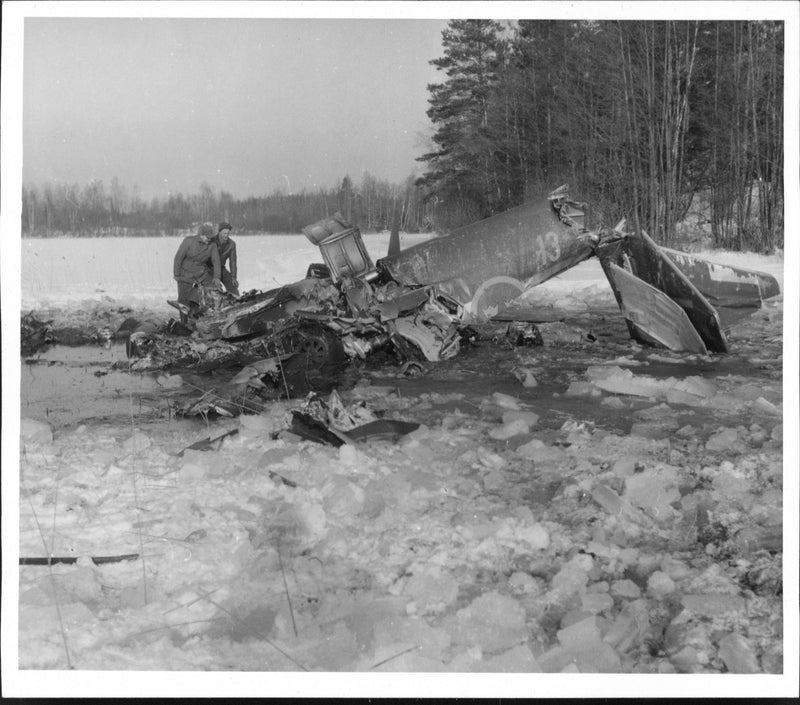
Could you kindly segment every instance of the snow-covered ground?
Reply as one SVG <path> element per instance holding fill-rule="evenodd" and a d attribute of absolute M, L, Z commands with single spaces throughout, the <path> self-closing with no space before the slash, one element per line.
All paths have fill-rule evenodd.
<path fill-rule="evenodd" d="M 708 358 L 641 349 L 628 339 L 620 320 L 597 321 L 590 309 L 614 301 L 597 261 L 590 261 L 527 293 L 525 299 L 568 311 L 567 321 L 541 325 L 544 348 L 507 348 L 489 343 L 432 369 L 422 380 L 407 380 L 394 369 L 365 367 L 356 386 L 340 394 L 346 404 L 422 425 L 399 441 L 375 440 L 335 447 L 302 440 L 287 431 L 287 416 L 301 401 L 271 403 L 262 414 L 218 421 L 176 420 L 165 406 L 160 416 L 144 415 L 134 390 L 115 380 L 130 419 L 49 425 L 46 417 L 23 419 L 21 427 L 18 544 L 20 557 L 78 557 L 74 564 L 20 566 L 17 614 L 4 614 L 4 655 L 18 664 L 20 683 L 87 695 L 181 694 L 474 695 L 658 695 L 700 693 L 694 674 L 784 674 L 749 681 L 714 679 L 715 695 L 759 694 L 797 674 L 797 641 L 784 630 L 795 625 L 796 596 L 783 590 L 783 445 L 782 296 L 732 331 L 733 354 Z M 170 263 L 179 240 L 167 239 L 22 241 L 22 311 L 134 305 L 160 311 L 174 294 Z M 239 237 L 241 287 L 265 289 L 301 278 L 319 251 L 301 236 Z M 709 259 L 771 272 L 784 284 L 781 258 L 713 252 Z M 178 375 L 153 376 L 165 399 L 183 383 Z M 385 253 L 389 235 L 365 236 L 373 260 Z M 209 450 L 185 450 L 192 442 L 237 432 Z M 223 671 L 224 680 L 205 679 L 208 674 L 152 674 L 166 671 Z M 137 558 L 97 565 L 91 557 L 132 555 Z M 436 673 L 410 679 L 383 672 Z M 626 674 L 610 680 L 572 674 Z"/>
<path fill-rule="evenodd" d="M 21 301 L 23 309 L 49 307 L 89 299 L 99 300 L 105 297 L 135 305 L 163 305 L 166 298 L 176 298 L 176 288 L 172 275 L 173 259 L 182 237 L 143 237 L 139 238 L 45 239 L 24 239 L 22 243 L 21 264 Z M 250 235 L 233 238 L 237 244 L 240 290 L 266 290 L 302 279 L 310 262 L 323 262 L 319 248 L 302 235 Z M 364 241 L 373 260 L 383 257 L 388 250 L 389 232 L 364 235 Z M 430 237 L 418 234 L 401 234 L 401 247 L 407 247 Z"/>
<path fill-rule="evenodd" d="M 121 305 L 163 306 L 165 299 L 175 297 L 175 286 L 172 276 L 173 257 L 181 241 L 180 237 L 145 238 L 47 239 L 23 239 L 21 246 L 21 304 L 23 310 L 48 308 L 87 300 L 99 301 L 109 297 Z M 234 238 L 237 242 L 240 288 L 243 292 L 252 289 L 265 290 L 296 281 L 304 276 L 309 263 L 322 261 L 318 247 L 301 235 L 255 235 Z M 597 259 L 592 259 L 568 271 L 536 290 L 536 295 L 582 292 L 588 287 L 598 285 L 598 291 L 610 291 Z M 773 274 L 783 285 L 783 257 L 748 253 L 714 252 L 699 254 L 717 262 L 756 269 Z M 364 234 L 364 242 L 374 262 L 388 251 L 389 233 Z M 405 248 L 429 238 L 424 234 L 401 234 L 401 246 Z"/>

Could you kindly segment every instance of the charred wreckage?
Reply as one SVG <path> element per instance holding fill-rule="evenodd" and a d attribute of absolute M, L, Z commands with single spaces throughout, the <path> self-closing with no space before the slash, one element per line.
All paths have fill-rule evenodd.
<path fill-rule="evenodd" d="M 645 233 L 626 232 L 622 223 L 613 228 L 587 229 L 587 205 L 572 200 L 565 185 L 541 201 L 529 203 L 400 251 L 394 241 L 387 256 L 373 264 L 358 230 L 337 215 L 307 226 L 302 232 L 319 247 L 325 264 L 311 264 L 304 280 L 265 292 L 253 291 L 236 298 L 207 288 L 199 314 L 173 301 L 182 318 L 163 332 L 132 331 L 127 343 L 130 370 L 191 368 L 201 372 L 235 364 L 242 368 L 231 382 L 286 397 L 300 397 L 312 391 L 331 389 L 331 380 L 352 360 L 362 360 L 379 350 L 393 352 L 401 364 L 452 359 L 474 333 L 469 325 L 490 318 L 504 302 L 593 256 L 598 256 L 633 339 L 643 343 L 702 354 L 728 352 L 725 329 L 760 307 L 762 300 L 780 293 L 776 279 L 770 275 L 717 264 L 684 253 L 657 246 Z"/>
<path fill-rule="evenodd" d="M 641 343 L 701 354 L 728 352 L 726 331 L 734 322 L 758 309 L 764 300 L 780 293 L 776 279 L 767 274 L 721 265 L 657 245 L 643 232 L 627 232 L 623 222 L 613 228 L 588 229 L 588 206 L 571 199 L 566 184 L 537 202 L 531 202 L 402 250 L 393 236 L 387 256 L 373 263 L 358 230 L 338 215 L 307 226 L 302 232 L 320 249 L 324 264 L 310 264 L 305 279 L 270 291 L 252 291 L 237 297 L 206 289 L 199 313 L 176 302 L 168 302 L 180 311 L 180 322 L 172 320 L 165 331 L 133 330 L 126 343 L 130 371 L 191 369 L 201 372 L 227 367 L 241 368 L 230 383 L 247 393 L 274 398 L 298 397 L 330 390 L 337 375 L 350 364 L 380 351 L 394 354 L 399 365 L 452 359 L 475 333 L 470 325 L 490 318 L 502 305 L 535 286 L 595 255 L 599 258 L 632 337 Z"/>

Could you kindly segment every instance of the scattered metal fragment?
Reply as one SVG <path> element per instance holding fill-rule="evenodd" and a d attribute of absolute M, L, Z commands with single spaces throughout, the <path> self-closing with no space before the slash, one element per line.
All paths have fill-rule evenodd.
<path fill-rule="evenodd" d="M 526 347 L 539 346 L 543 345 L 543 338 L 538 328 L 533 322 L 523 321 L 513 321 L 507 325 L 506 334 L 506 338 L 515 346 L 522 346 Z"/>
<path fill-rule="evenodd" d="M 295 482 L 284 477 L 275 471 L 269 470 L 268 474 L 271 479 L 278 481 L 283 484 L 289 487 L 294 488 L 298 486 Z"/>
<path fill-rule="evenodd" d="M 308 440 L 338 446 L 355 442 L 375 440 L 388 440 L 394 442 L 403 436 L 419 428 L 419 423 L 388 419 L 379 419 L 368 409 L 362 400 L 346 407 L 334 389 L 327 402 L 317 395 L 309 395 L 302 408 L 291 412 L 290 431 Z"/>
<path fill-rule="evenodd" d="M 347 436 L 341 432 L 337 431 L 311 415 L 297 410 L 293 410 L 291 422 L 289 430 L 299 437 L 319 443 L 340 447 L 351 442 Z"/>
<path fill-rule="evenodd" d="M 370 422 L 346 432 L 346 435 L 351 439 L 358 442 L 363 441 L 387 440 L 393 442 L 421 427 L 419 423 L 388 419 L 378 419 L 378 420 Z"/>
<path fill-rule="evenodd" d="M 421 363 L 417 361 L 411 360 L 404 363 L 399 372 L 404 376 L 409 377 L 421 376 L 427 373 L 428 369 Z"/>
<path fill-rule="evenodd" d="M 19 557 L 19 565 L 29 565 L 44 566 L 56 564 L 75 564 L 79 560 L 79 556 L 54 556 L 50 557 Z M 140 558 L 139 553 L 110 556 L 103 556 L 91 557 L 92 562 L 97 565 L 127 561 L 136 560 Z"/>
<path fill-rule="evenodd" d="M 220 449 L 223 440 L 228 437 L 233 436 L 239 433 L 239 429 L 232 429 L 214 438 L 210 438 L 203 439 L 192 444 L 178 453 L 176 457 L 183 457 L 186 450 L 190 450 L 207 451 L 212 450 L 216 451 Z"/>

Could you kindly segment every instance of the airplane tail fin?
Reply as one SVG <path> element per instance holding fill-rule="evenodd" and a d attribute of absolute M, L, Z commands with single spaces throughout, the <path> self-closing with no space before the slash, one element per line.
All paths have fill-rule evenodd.
<path fill-rule="evenodd" d="M 390 237 L 387 256 L 392 256 L 400 252 L 400 241 L 399 237 L 400 217 L 396 202 L 393 207 Z"/>

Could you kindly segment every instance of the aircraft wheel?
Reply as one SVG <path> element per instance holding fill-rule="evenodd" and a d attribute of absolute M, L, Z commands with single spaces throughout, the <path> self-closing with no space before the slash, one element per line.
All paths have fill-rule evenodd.
<path fill-rule="evenodd" d="M 281 344 L 285 351 L 297 353 L 304 361 L 309 368 L 321 369 L 327 366 L 337 366 L 346 361 L 346 357 L 343 346 L 339 338 L 334 332 L 319 324 L 312 323 L 289 328 L 281 337 Z"/>
<path fill-rule="evenodd" d="M 310 391 L 328 392 L 338 384 L 338 375 L 346 365 L 347 359 L 343 346 L 338 336 L 332 331 L 318 324 L 306 324 L 284 331 L 280 339 L 280 346 L 287 353 L 296 353 L 283 363 L 284 374 L 291 397 L 302 397 Z"/>

